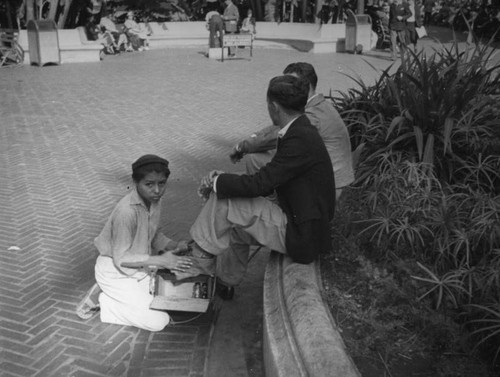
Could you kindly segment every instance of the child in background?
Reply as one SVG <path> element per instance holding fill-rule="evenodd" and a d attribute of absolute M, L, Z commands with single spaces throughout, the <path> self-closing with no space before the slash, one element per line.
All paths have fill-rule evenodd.
<path fill-rule="evenodd" d="M 248 9 L 247 13 L 247 17 L 242 21 L 242 25 L 240 31 L 242 33 L 251 33 L 252 35 L 256 34 L 256 22 L 254 16 L 253 18 L 253 13 L 251 9 Z"/>

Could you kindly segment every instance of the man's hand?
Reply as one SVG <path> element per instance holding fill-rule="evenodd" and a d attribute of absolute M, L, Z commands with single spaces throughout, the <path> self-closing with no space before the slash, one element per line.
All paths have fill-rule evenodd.
<path fill-rule="evenodd" d="M 213 184 L 216 176 L 223 173 L 222 171 L 213 170 L 206 176 L 201 179 L 201 181 L 200 185 L 198 189 L 198 195 L 202 198 L 206 200 L 208 198 L 210 194 L 213 190 Z"/>
<path fill-rule="evenodd" d="M 238 162 L 243 158 L 244 154 L 241 150 L 238 144 L 237 144 L 233 147 L 232 151 L 229 156 L 232 163 L 234 163 L 234 164 Z"/>
<path fill-rule="evenodd" d="M 215 179 L 218 175 L 223 173 L 223 171 L 213 170 L 206 176 L 202 178 L 201 182 L 201 186 L 209 187 L 213 187 L 213 184 Z"/>

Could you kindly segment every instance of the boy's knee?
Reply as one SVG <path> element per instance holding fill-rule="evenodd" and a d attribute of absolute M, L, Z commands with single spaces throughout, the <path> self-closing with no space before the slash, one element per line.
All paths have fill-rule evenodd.
<path fill-rule="evenodd" d="M 157 312 L 152 312 L 150 316 L 147 317 L 148 321 L 144 323 L 143 329 L 153 332 L 157 332 L 161 331 L 169 324 L 170 320 L 170 318 L 168 314 L 164 312 L 159 311 Z"/>

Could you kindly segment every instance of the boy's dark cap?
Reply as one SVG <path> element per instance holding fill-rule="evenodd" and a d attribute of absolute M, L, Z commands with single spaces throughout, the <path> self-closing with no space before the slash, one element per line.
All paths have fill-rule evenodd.
<path fill-rule="evenodd" d="M 141 167 L 149 164 L 156 163 L 164 165 L 168 168 L 169 163 L 167 160 L 156 155 L 151 154 L 147 154 L 142 156 L 135 161 L 132 165 L 132 170 L 134 171 Z"/>

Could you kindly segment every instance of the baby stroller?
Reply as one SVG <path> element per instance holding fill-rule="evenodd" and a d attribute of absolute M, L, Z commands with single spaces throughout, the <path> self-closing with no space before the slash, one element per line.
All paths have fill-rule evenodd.
<path fill-rule="evenodd" d="M 389 25 L 389 19 L 388 15 L 382 8 L 370 7 L 367 12 L 372 19 L 372 30 L 376 33 L 378 37 L 377 42 L 375 48 L 381 50 L 385 49 L 390 48 L 391 44 Z"/>
<path fill-rule="evenodd" d="M 18 41 L 19 32 L 16 30 L 10 30 L 4 29 L 0 31 L 0 67 L 7 66 L 14 66 L 22 64 L 24 60 L 24 52 Z"/>

